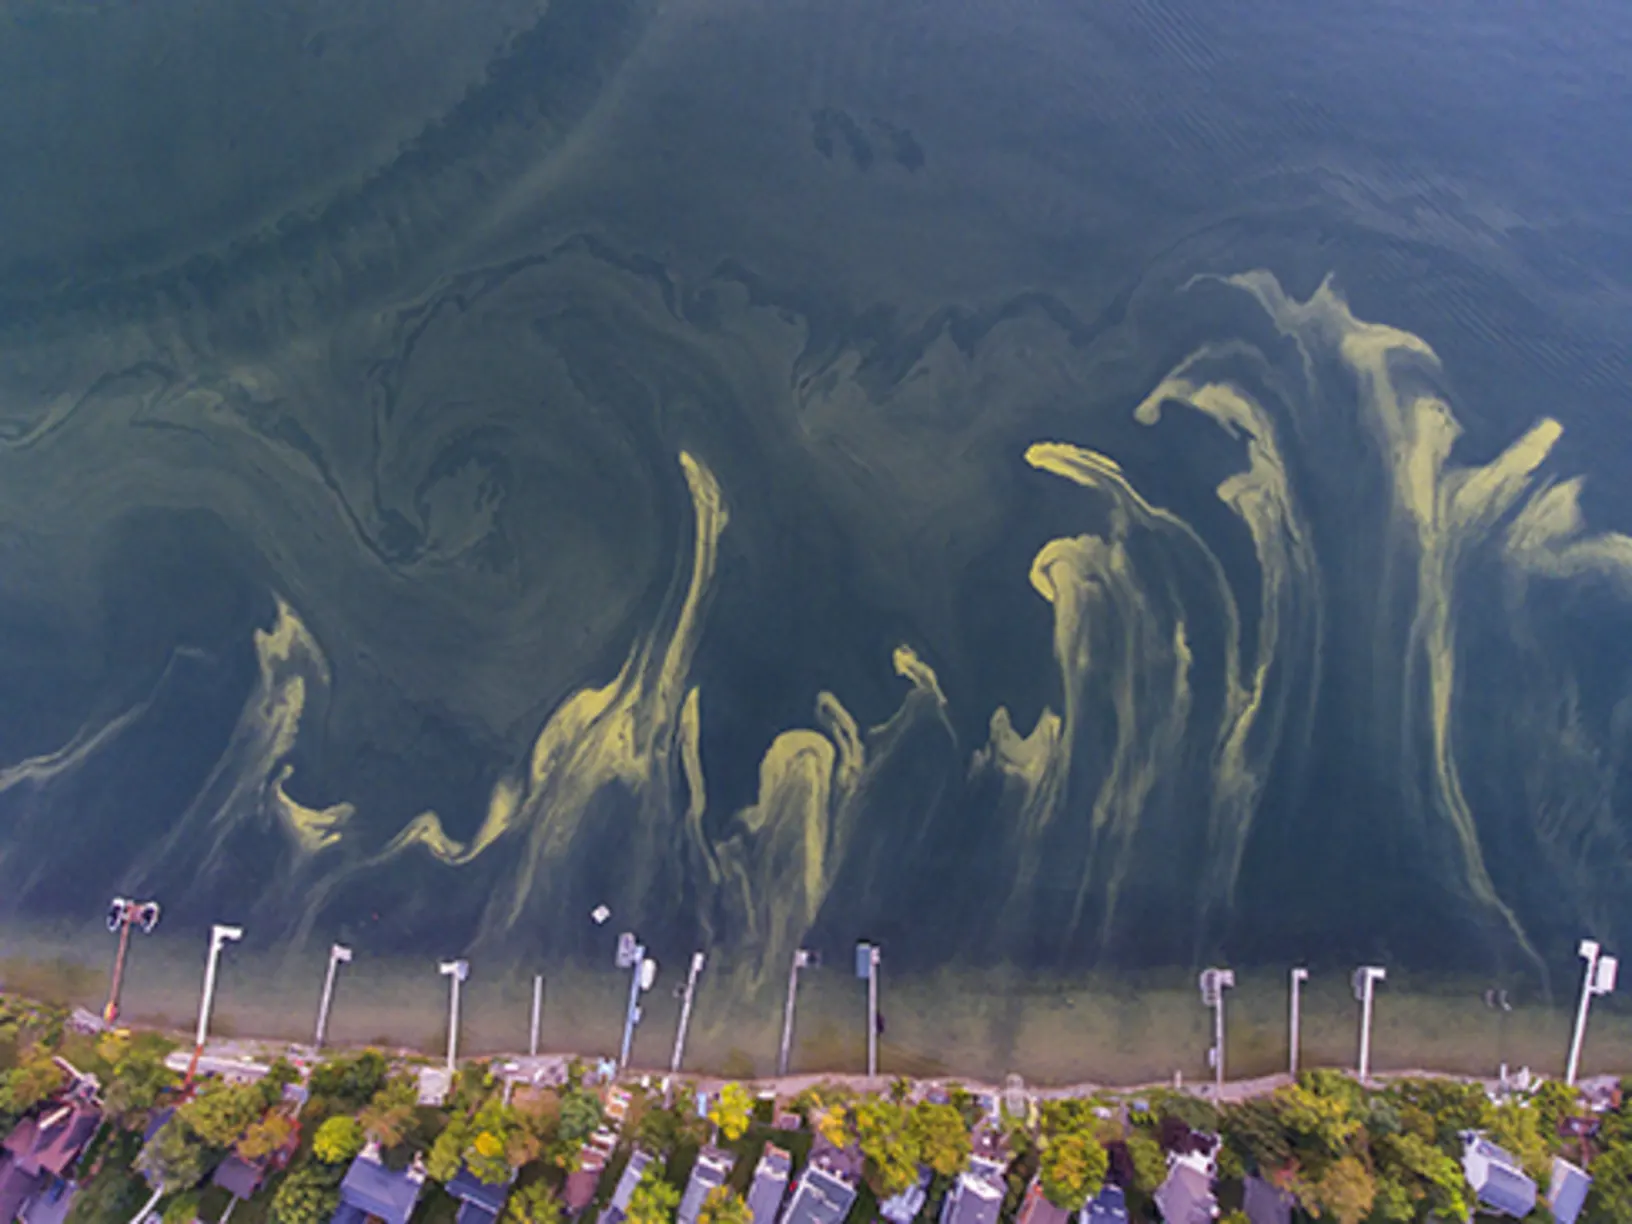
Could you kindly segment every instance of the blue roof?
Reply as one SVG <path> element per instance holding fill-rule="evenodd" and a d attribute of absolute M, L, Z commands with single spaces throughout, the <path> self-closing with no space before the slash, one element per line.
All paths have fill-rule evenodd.
<path fill-rule="evenodd" d="M 844 1180 L 821 1168 L 808 1166 L 788 1204 L 782 1224 L 839 1224 L 848 1213 L 856 1196 L 855 1189 Z"/>
<path fill-rule="evenodd" d="M 470 1200 L 464 1200 L 456 1217 L 455 1224 L 493 1224 L 497 1217 L 497 1213 Z"/>
<path fill-rule="evenodd" d="M 727 1154 L 717 1149 L 705 1148 L 699 1155 L 693 1167 L 676 1214 L 677 1224 L 694 1224 L 708 1193 L 724 1184 L 732 1166 L 732 1158 Z"/>
<path fill-rule="evenodd" d="M 1085 1205 L 1081 1214 L 1082 1224 L 1125 1224 L 1129 1220 L 1123 1188 L 1119 1186 L 1107 1184 L 1103 1186 L 1099 1194 Z"/>
<path fill-rule="evenodd" d="M 361 1209 L 365 1216 L 372 1215 L 389 1224 L 407 1224 L 420 1195 L 423 1183 L 409 1176 L 407 1172 L 392 1171 L 377 1161 L 366 1156 L 358 1156 L 347 1172 L 340 1186 L 342 1208 L 349 1206 Z M 334 1218 L 335 1224 L 340 1224 L 342 1217 L 337 1214 Z"/>
<path fill-rule="evenodd" d="M 447 1183 L 446 1190 L 449 1195 L 470 1204 L 487 1209 L 490 1214 L 495 1216 L 503 1209 L 509 1194 L 509 1183 L 492 1184 L 484 1181 L 474 1175 L 467 1166 L 462 1165 L 456 1176 Z"/>
<path fill-rule="evenodd" d="M 1486 1210 L 1519 1218 L 1528 1215 L 1535 1205 L 1537 1195 L 1535 1183 L 1520 1171 L 1514 1158 L 1504 1150 L 1480 1136 L 1472 1135 L 1464 1157 L 1463 1165 L 1478 1202 Z M 1473 1177 L 1482 1169 L 1484 1175 L 1481 1181 L 1475 1182 Z"/>
<path fill-rule="evenodd" d="M 747 1195 L 747 1204 L 754 1224 L 773 1224 L 786 1192 L 791 1166 L 789 1154 L 769 1144 L 757 1167 Z"/>
<path fill-rule="evenodd" d="M 1583 1207 L 1593 1179 L 1577 1166 L 1559 1158 L 1554 1158 L 1548 1201 L 1556 1224 L 1573 1224 Z"/>

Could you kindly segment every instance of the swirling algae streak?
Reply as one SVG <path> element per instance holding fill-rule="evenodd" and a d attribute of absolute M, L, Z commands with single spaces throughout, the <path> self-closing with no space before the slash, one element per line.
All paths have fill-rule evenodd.
<path fill-rule="evenodd" d="M 1237 683 L 1238 668 L 1229 669 L 1220 739 L 1214 761 L 1209 895 L 1215 902 L 1232 903 L 1249 832 L 1284 725 L 1288 693 L 1300 663 L 1313 678 L 1321 654 L 1320 580 L 1315 548 L 1298 512 L 1274 423 L 1268 412 L 1241 389 L 1226 382 L 1194 382 L 1188 375 L 1190 368 L 1216 354 L 1204 348 L 1191 356 L 1157 386 L 1135 410 L 1135 420 L 1150 426 L 1159 421 L 1163 402 L 1178 402 L 1210 419 L 1232 437 L 1246 439 L 1247 469 L 1223 480 L 1216 496 L 1240 518 L 1251 534 L 1260 577 L 1259 620 L 1250 684 Z M 1244 647 L 1237 637 L 1231 640 L 1232 653 L 1240 655 Z M 1283 634 L 1294 657 L 1282 659 Z"/>
<path fill-rule="evenodd" d="M 724 910 L 740 927 L 743 943 L 758 950 L 751 988 L 763 984 L 767 972 L 780 967 L 817 918 L 853 842 L 872 786 L 907 733 L 927 717 L 952 736 L 946 700 L 933 670 L 909 646 L 894 650 L 893 668 L 911 687 L 891 719 L 862 735 L 853 717 L 832 693 L 818 694 L 815 719 L 823 730 L 795 729 L 778 735 L 761 760 L 757 802 L 736 814 L 734 834 L 719 847 L 715 877 Z"/>
<path fill-rule="evenodd" d="M 467 864 L 505 835 L 524 830 L 527 838 L 508 899 L 495 897 L 483 926 L 489 931 L 504 931 L 518 923 L 541 872 L 565 860 L 592 799 L 606 786 L 618 782 L 641 801 L 640 842 L 630 851 L 638 891 L 641 875 L 658 857 L 672 786 L 677 740 L 682 748 L 682 768 L 688 781 L 696 782 L 696 703 L 686 691 L 686 679 L 701 631 L 702 613 L 716 567 L 718 542 L 730 516 L 712 471 L 686 452 L 679 459 L 694 510 L 694 541 L 690 576 L 678 612 L 660 616 L 658 628 L 637 641 L 616 677 L 603 687 L 580 690 L 558 707 L 537 736 L 526 771 L 497 783 L 477 834 L 467 846 L 446 835 L 435 813 L 425 813 L 411 821 L 374 861 L 381 861 L 417 844 L 447 865 Z M 664 622 L 673 614 L 673 627 L 664 633 Z"/>
<path fill-rule="evenodd" d="M 1291 299 L 1271 274 L 1257 271 L 1228 279 L 1255 297 L 1282 333 L 1298 345 L 1309 370 L 1318 351 L 1334 349 L 1358 382 L 1361 399 L 1390 470 L 1396 518 L 1402 522 L 1416 550 L 1416 600 L 1407 655 L 1407 701 L 1413 689 L 1412 672 L 1419 659 L 1426 665 L 1433 773 L 1439 806 L 1457 836 L 1471 893 L 1500 916 L 1528 956 L 1540 962 L 1513 910 L 1498 895 L 1484 860 L 1476 822 L 1465 796 L 1453 747 L 1452 715 L 1457 677 L 1454 611 L 1458 573 L 1468 553 L 1493 536 L 1504 518 L 1519 505 L 1504 541 L 1510 561 L 1534 571 L 1564 576 L 1588 568 L 1608 570 L 1626 582 L 1630 541 L 1615 535 L 1582 540 L 1574 482 L 1532 494 L 1533 478 L 1564 432 L 1558 421 L 1545 417 L 1488 464 L 1476 467 L 1452 467 L 1448 458 L 1461 430 L 1448 404 L 1428 387 L 1412 385 L 1410 371 L 1419 371 L 1425 383 L 1440 371 L 1432 347 L 1415 334 L 1357 319 L 1328 279 L 1305 303 Z"/>
<path fill-rule="evenodd" d="M 1033 559 L 1031 585 L 1054 609 L 1054 654 L 1061 674 L 1063 716 L 1044 708 L 1031 734 L 1020 738 L 1005 707 L 993 713 L 988 745 L 974 755 L 972 771 L 996 768 L 1021 794 L 1017 835 L 1021 851 L 1010 904 L 1029 892 L 1042 855 L 1043 836 L 1057 818 L 1065 801 L 1090 670 L 1100 673 L 1110 694 L 1116 727 L 1110 765 L 1100 783 L 1091 814 L 1088 863 L 1079 883 L 1071 921 L 1075 928 L 1095 879 L 1102 842 L 1109 837 L 1114 847 L 1103 879 L 1105 899 L 1100 936 L 1108 935 L 1139 819 L 1165 764 L 1180 753 L 1191 710 L 1190 672 L 1193 660 L 1181 607 L 1171 586 L 1164 592 L 1173 627 L 1168 632 L 1128 553 L 1130 527 L 1176 530 L 1193 539 L 1186 524 L 1142 500 L 1109 457 L 1067 444 L 1038 443 L 1025 454 L 1032 466 L 1110 495 L 1115 511 L 1109 539 L 1086 536 L 1049 541 Z M 1107 658 L 1096 666 L 1092 648 L 1097 630 L 1108 636 Z"/>
<path fill-rule="evenodd" d="M 298 861 L 335 844 L 354 813 L 353 805 L 343 802 L 321 810 L 307 807 L 290 797 L 286 789 L 294 770 L 290 760 L 309 701 L 327 694 L 331 680 L 328 665 L 317 643 L 294 609 L 279 597 L 273 627 L 253 634 L 259 669 L 257 684 L 242 712 L 223 753 L 186 812 L 132 873 L 132 883 L 144 880 L 158 867 L 172 868 L 191 856 L 189 847 L 206 846 L 199 869 L 205 872 L 217 863 L 231 834 L 257 822 L 281 829 Z"/>

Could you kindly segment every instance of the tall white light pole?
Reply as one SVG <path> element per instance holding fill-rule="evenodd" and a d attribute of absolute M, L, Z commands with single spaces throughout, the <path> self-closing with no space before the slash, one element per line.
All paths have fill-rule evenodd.
<path fill-rule="evenodd" d="M 1224 992 L 1235 985 L 1233 970 L 1221 968 L 1209 968 L 1200 973 L 1198 981 L 1203 1004 L 1214 1011 L 1214 1043 L 1209 1052 L 1209 1062 L 1215 1073 L 1215 1095 L 1221 1099 L 1226 1074 L 1225 1061 L 1225 1037 Z"/>
<path fill-rule="evenodd" d="M 671 1062 L 671 1074 L 677 1074 L 681 1066 L 688 1031 L 697 979 L 706 962 L 705 954 L 700 951 L 693 954 L 684 990 L 675 1045 Z"/>
<path fill-rule="evenodd" d="M 1290 970 L 1290 1001 L 1289 1074 L 1296 1077 L 1299 1065 L 1301 1030 L 1301 987 L 1308 980 L 1309 974 L 1307 968 L 1300 966 Z"/>
<path fill-rule="evenodd" d="M 450 1014 L 447 1056 L 447 1069 L 451 1076 L 456 1072 L 461 986 L 469 977 L 469 962 L 464 959 L 439 962 L 439 973 L 450 978 Z"/>
<path fill-rule="evenodd" d="M 863 941 L 856 945 L 856 974 L 868 982 L 867 1076 L 871 1079 L 877 1076 L 878 1000 L 881 951 L 878 945 Z"/>
<path fill-rule="evenodd" d="M 529 1054 L 535 1058 L 539 1051 L 544 985 L 544 975 L 538 974 L 533 977 L 532 994 L 532 1002 L 529 1035 Z"/>
<path fill-rule="evenodd" d="M 1585 939 L 1580 942 L 1577 953 L 1585 962 L 1581 994 L 1566 1068 L 1566 1084 L 1573 1086 L 1577 1077 L 1591 998 L 1596 995 L 1608 994 L 1614 990 L 1616 982 L 1617 961 L 1615 957 L 1602 954 L 1600 946 L 1595 940 Z"/>
<path fill-rule="evenodd" d="M 241 927 L 216 924 L 212 926 L 201 1000 L 194 1051 L 189 1063 L 185 1083 L 190 1084 L 195 1077 L 198 1063 L 204 1049 L 208 1034 L 208 1026 L 213 1004 L 220 954 L 226 943 L 241 940 L 244 933 Z"/>
<path fill-rule="evenodd" d="M 811 966 L 815 963 L 811 951 L 804 948 L 795 949 L 791 963 L 778 1063 L 778 1076 L 787 1076 L 790 1059 L 795 1007 L 800 969 Z"/>
<path fill-rule="evenodd" d="M 331 946 L 327 969 L 319 1007 L 314 1040 L 314 1048 L 321 1049 L 324 1044 L 337 973 L 340 964 L 349 963 L 353 957 L 350 947 L 336 943 Z"/>
<path fill-rule="evenodd" d="M 634 1030 L 642 1017 L 640 994 L 650 988 L 655 979 L 658 967 L 656 961 L 646 956 L 646 949 L 632 932 L 620 935 L 616 959 L 618 967 L 631 969 L 631 979 L 618 1064 L 620 1069 L 628 1065 Z"/>
<path fill-rule="evenodd" d="M 1386 980 L 1386 969 L 1378 966 L 1362 966 L 1355 971 L 1352 982 L 1355 998 L 1361 1003 L 1361 1018 L 1357 1070 L 1358 1078 L 1364 1083 L 1370 1075 L 1371 1037 L 1371 1028 L 1375 983 Z"/>

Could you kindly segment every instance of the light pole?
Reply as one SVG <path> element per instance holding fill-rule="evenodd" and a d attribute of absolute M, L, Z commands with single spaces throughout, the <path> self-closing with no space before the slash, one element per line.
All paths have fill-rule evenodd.
<path fill-rule="evenodd" d="M 778 1062 L 778 1076 L 787 1076 L 790 1059 L 795 1007 L 800 969 L 814 966 L 817 962 L 816 955 L 806 948 L 795 949 L 791 963 Z"/>
<path fill-rule="evenodd" d="M 863 941 L 856 945 L 856 975 L 868 981 L 867 1020 L 867 1074 L 869 1079 L 877 1077 L 878 999 L 878 984 L 881 960 L 881 951 L 878 945 Z"/>
<path fill-rule="evenodd" d="M 1591 998 L 1596 995 L 1608 994 L 1615 990 L 1617 963 L 1616 957 L 1602 954 L 1600 945 L 1595 940 L 1585 939 L 1579 943 L 1578 954 L 1585 962 L 1581 994 L 1566 1068 L 1566 1085 L 1574 1086 L 1577 1077 Z"/>
<path fill-rule="evenodd" d="M 1235 985 L 1233 970 L 1221 968 L 1209 968 L 1201 972 L 1198 981 L 1203 1005 L 1211 1008 L 1214 1013 L 1214 1043 L 1209 1052 L 1209 1063 L 1215 1072 L 1215 1096 L 1221 1099 L 1225 1078 L 1225 1039 L 1224 992 Z"/>
<path fill-rule="evenodd" d="M 684 989 L 675 1045 L 671 1062 L 671 1074 L 677 1074 L 680 1069 L 692 1010 L 696 981 L 706 962 L 705 954 L 700 951 L 693 955 Z"/>
<path fill-rule="evenodd" d="M 620 1069 L 628 1065 L 634 1030 L 642 1015 L 639 1001 L 641 993 L 650 988 L 655 979 L 658 967 L 657 962 L 646 956 L 646 949 L 632 932 L 620 934 L 616 958 L 617 967 L 631 969 L 631 978 L 618 1064 Z"/>
<path fill-rule="evenodd" d="M 1290 1005 L 1289 1074 L 1295 1078 L 1298 1071 L 1300 1051 L 1301 987 L 1310 978 L 1307 968 L 1300 966 L 1290 970 Z"/>
<path fill-rule="evenodd" d="M 160 917 L 160 906 L 154 901 L 139 902 L 117 896 L 111 901 L 107 919 L 108 929 L 119 934 L 119 939 L 111 979 L 109 998 L 104 1010 L 103 1019 L 106 1026 L 111 1027 L 117 1022 L 119 1011 L 119 1000 L 132 925 L 139 927 L 145 935 L 152 933 Z"/>
<path fill-rule="evenodd" d="M 209 1021 L 212 1009 L 220 954 L 226 943 L 241 940 L 244 933 L 242 928 L 228 925 L 216 924 L 212 926 L 199 1014 L 194 1051 L 190 1060 L 184 1083 L 190 1085 L 195 1077 L 198 1063 L 202 1055 L 207 1038 Z"/>
<path fill-rule="evenodd" d="M 544 986 L 544 975 L 538 974 L 533 977 L 532 1000 L 529 1035 L 529 1054 L 534 1057 L 538 1055 L 539 1049 Z"/>
<path fill-rule="evenodd" d="M 1361 1017 L 1357 1072 L 1359 1080 L 1363 1083 L 1369 1078 L 1371 1049 L 1370 1040 L 1375 983 L 1386 980 L 1386 969 L 1378 966 L 1362 966 L 1356 970 L 1352 978 L 1352 983 L 1355 999 L 1361 1003 Z"/>
<path fill-rule="evenodd" d="M 314 1039 L 314 1048 L 321 1050 L 324 1044 L 337 973 L 340 964 L 349 963 L 352 959 L 352 951 L 349 947 L 336 943 L 331 946 L 323 989 L 321 995 Z"/>
<path fill-rule="evenodd" d="M 451 1077 L 456 1072 L 461 986 L 469 977 L 469 962 L 464 959 L 439 962 L 439 973 L 450 978 L 450 1014 L 447 1056 L 447 1069 Z"/>

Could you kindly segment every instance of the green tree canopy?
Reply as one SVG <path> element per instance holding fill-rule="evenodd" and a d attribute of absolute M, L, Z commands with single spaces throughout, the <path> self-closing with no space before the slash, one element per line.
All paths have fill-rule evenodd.
<path fill-rule="evenodd" d="M 503 1217 L 503 1224 L 560 1224 L 563 1212 L 561 1201 L 543 1181 L 535 1181 L 510 1194 Z"/>
<path fill-rule="evenodd" d="M 908 1124 L 908 1111 L 901 1103 L 878 1097 L 866 1097 L 856 1103 L 850 1112 L 851 1126 L 864 1159 L 867 1180 L 881 1200 L 905 1191 L 918 1177 L 920 1151 L 916 1138 Z"/>
<path fill-rule="evenodd" d="M 64 1074 L 54 1061 L 50 1051 L 43 1044 L 33 1048 L 18 1065 L 0 1077 L 0 1114 L 11 1120 L 19 1118 L 65 1085 Z"/>
<path fill-rule="evenodd" d="M 1165 1179 L 1167 1171 L 1166 1160 L 1158 1143 L 1147 1135 L 1136 1133 L 1128 1137 L 1126 1145 L 1134 1170 L 1134 1189 L 1148 1196 L 1154 1193 Z"/>
<path fill-rule="evenodd" d="M 236 1148 L 238 1155 L 247 1161 L 259 1161 L 282 1149 L 295 1135 L 295 1122 L 284 1112 L 272 1112 L 246 1129 Z"/>
<path fill-rule="evenodd" d="M 745 1200 L 725 1186 L 719 1186 L 709 1192 L 701 1206 L 696 1224 L 752 1224 L 752 1217 Z"/>
<path fill-rule="evenodd" d="M 180 1107 L 177 1115 L 206 1145 L 217 1148 L 227 1148 L 236 1144 L 252 1124 L 259 1120 L 267 1108 L 262 1089 L 256 1084 L 234 1084 L 211 1079 L 200 1086 L 191 1100 Z"/>
<path fill-rule="evenodd" d="M 198 1182 L 205 1172 L 207 1152 L 205 1146 L 178 1115 L 170 1118 L 142 1148 L 135 1161 L 135 1167 L 159 1187 L 170 1193 L 190 1188 Z"/>
<path fill-rule="evenodd" d="M 967 1168 L 972 1148 L 970 1132 L 963 1116 L 953 1104 L 924 1101 L 914 1107 L 909 1118 L 911 1137 L 919 1149 L 920 1159 L 938 1175 L 945 1177 L 954 1176 Z"/>
<path fill-rule="evenodd" d="M 1107 1152 L 1091 1134 L 1080 1130 L 1047 1138 L 1040 1154 L 1039 1175 L 1044 1194 L 1055 1206 L 1071 1212 L 1079 1211 L 1088 1199 L 1097 1194 L 1103 1185 L 1108 1166 Z"/>
<path fill-rule="evenodd" d="M 307 1085 L 312 1099 L 326 1101 L 333 1110 L 350 1112 L 362 1109 L 380 1089 L 386 1080 L 389 1068 L 384 1054 L 378 1050 L 369 1049 L 357 1054 L 336 1057 L 325 1061 L 313 1069 Z"/>
<path fill-rule="evenodd" d="M 726 1083 L 710 1106 L 709 1117 L 727 1141 L 733 1142 L 741 1138 L 748 1128 L 753 1106 L 753 1099 L 748 1090 L 737 1082 Z"/>
<path fill-rule="evenodd" d="M 366 1136 L 384 1148 L 392 1148 L 403 1142 L 414 1123 L 419 1091 L 414 1080 L 406 1076 L 393 1076 L 377 1090 L 358 1116 Z"/>
<path fill-rule="evenodd" d="M 193 1224 L 199 1210 L 200 1200 L 196 1191 L 188 1191 L 174 1196 L 165 1206 L 161 1216 L 162 1224 Z"/>
<path fill-rule="evenodd" d="M 664 1178 L 658 1163 L 653 1161 L 631 1195 L 625 1224 L 672 1224 L 680 1199 L 680 1191 Z"/>
<path fill-rule="evenodd" d="M 285 1177 L 275 1193 L 270 1212 L 271 1224 L 328 1224 L 339 1204 L 339 1187 L 341 1176 L 338 1168 L 316 1163 L 306 1163 L 295 1168 Z"/>
<path fill-rule="evenodd" d="M 357 1118 L 344 1114 L 337 1114 L 325 1120 L 318 1128 L 313 1138 L 312 1153 L 319 1161 L 332 1166 L 348 1165 L 362 1150 L 366 1141 L 362 1125 Z"/>

